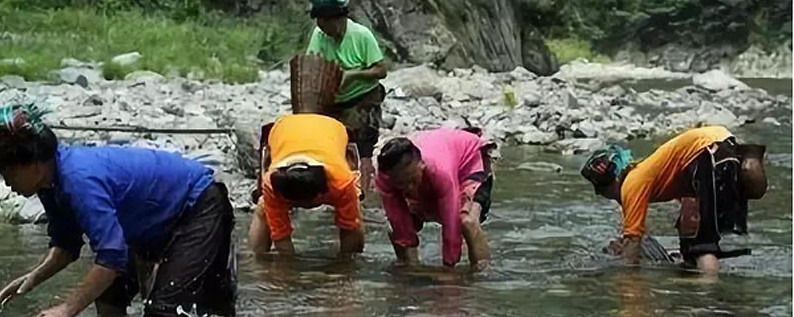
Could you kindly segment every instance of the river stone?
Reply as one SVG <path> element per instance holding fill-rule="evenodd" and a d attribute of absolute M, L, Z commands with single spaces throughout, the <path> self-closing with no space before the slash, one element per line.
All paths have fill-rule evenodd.
<path fill-rule="evenodd" d="M 776 119 L 772 117 L 767 117 L 762 120 L 763 123 L 768 124 L 775 126 L 781 126 L 781 123 Z"/>
<path fill-rule="evenodd" d="M 517 169 L 521 170 L 525 170 L 535 172 L 550 172 L 559 173 L 564 169 L 561 165 L 553 163 L 547 162 L 525 162 L 516 167 Z"/>
<path fill-rule="evenodd" d="M 21 88 L 25 87 L 26 82 L 24 78 L 20 76 L 16 75 L 5 75 L 1 77 L 0 78 L 0 82 L 11 88 Z"/>
<path fill-rule="evenodd" d="M 140 53 L 136 51 L 135 51 L 119 55 L 112 58 L 111 62 L 120 66 L 131 66 L 139 61 L 143 57 Z"/>
<path fill-rule="evenodd" d="M 713 91 L 719 91 L 732 89 L 743 90 L 751 89 L 746 84 L 734 78 L 720 70 L 712 70 L 707 72 L 693 76 L 692 80 L 694 85 L 700 87 Z"/>
<path fill-rule="evenodd" d="M 589 139 L 570 139 L 560 140 L 553 143 L 546 147 L 546 150 L 551 152 L 560 153 L 564 155 L 573 155 L 593 152 L 603 147 L 605 143 L 599 139 L 587 138 Z"/>
<path fill-rule="evenodd" d="M 98 68 L 96 63 L 86 62 L 81 61 L 73 58 L 65 58 L 61 60 L 61 67 L 64 68 L 74 67 L 75 68 L 87 68 L 94 69 Z"/>
<path fill-rule="evenodd" d="M 99 82 L 101 79 L 101 74 L 97 71 L 92 69 L 84 68 L 71 67 L 67 67 L 60 70 L 59 74 L 61 82 L 69 84 L 74 84 L 80 86 L 84 88 L 88 88 L 89 84 Z"/>
<path fill-rule="evenodd" d="M 155 72 L 146 70 L 135 71 L 130 73 L 125 76 L 125 80 L 138 82 L 145 81 L 153 81 L 155 82 L 163 80 L 165 77 Z"/>

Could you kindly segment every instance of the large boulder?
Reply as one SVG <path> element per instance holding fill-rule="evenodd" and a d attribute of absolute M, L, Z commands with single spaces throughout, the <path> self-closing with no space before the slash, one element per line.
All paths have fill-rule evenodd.
<path fill-rule="evenodd" d="M 744 83 L 734 78 L 720 70 L 712 70 L 707 72 L 693 76 L 692 80 L 694 85 L 713 91 L 718 91 L 734 89 L 741 90 L 746 90 L 750 88 Z"/>
<path fill-rule="evenodd" d="M 479 1 L 471 0 L 372 0 L 352 2 L 353 14 L 357 20 L 371 27 L 387 42 L 386 46 L 393 49 L 389 52 L 397 61 L 417 64 L 434 63 L 448 70 L 479 65 L 491 71 L 509 71 L 518 66 L 522 66 L 537 74 L 548 75 L 556 72 L 558 65 L 535 28 L 527 23 L 519 23 L 514 1 L 510 0 Z"/>

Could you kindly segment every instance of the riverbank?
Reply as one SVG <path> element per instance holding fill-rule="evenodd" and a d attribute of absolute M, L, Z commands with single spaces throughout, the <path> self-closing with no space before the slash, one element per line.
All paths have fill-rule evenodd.
<path fill-rule="evenodd" d="M 791 122 L 791 96 L 771 95 L 762 89 L 753 88 L 718 71 L 691 77 L 691 84 L 671 91 L 655 89 L 638 91 L 617 81 L 582 80 L 561 75 L 542 77 L 521 68 L 502 73 L 490 73 L 478 67 L 445 72 L 426 65 L 392 71 L 383 83 L 389 92 L 383 106 L 383 121 L 381 143 L 391 137 L 427 128 L 477 126 L 484 128 L 488 137 L 504 145 L 534 145 L 553 153 L 580 154 L 599 148 L 607 141 L 624 141 L 670 134 L 700 124 L 721 124 L 731 127 L 759 125 L 772 127 Z M 0 102 L 35 102 L 52 107 L 56 111 L 47 118 L 50 124 L 70 126 L 114 126 L 187 129 L 232 128 L 236 133 L 206 135 L 76 131 L 56 131 L 61 140 L 72 144 L 138 146 L 182 152 L 215 168 L 221 179 L 231 186 L 235 208 L 249 208 L 248 196 L 254 183 L 255 151 L 259 127 L 290 111 L 289 74 L 285 68 L 260 73 L 258 82 L 242 84 L 211 83 L 183 78 L 168 78 L 152 72 L 133 72 L 127 80 L 109 81 L 102 79 L 97 70 L 86 67 L 66 67 L 59 72 L 63 79 L 74 79 L 67 83 L 28 82 L 17 76 L 0 76 Z M 0 208 L 16 217 L 26 208 L 35 211 L 35 206 L 24 207 L 28 200 L 17 198 L 0 185 Z M 31 211 L 32 216 L 21 217 L 15 221 L 33 221 L 36 213 Z M 638 68 L 637 73 L 651 73 L 655 71 Z"/>

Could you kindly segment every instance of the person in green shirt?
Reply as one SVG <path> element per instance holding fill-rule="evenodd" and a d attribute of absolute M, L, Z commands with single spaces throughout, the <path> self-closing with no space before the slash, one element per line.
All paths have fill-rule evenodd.
<path fill-rule="evenodd" d="M 317 25 L 312 34 L 306 54 L 318 54 L 327 60 L 337 63 L 343 70 L 343 76 L 333 109 L 327 114 L 341 121 L 351 132 L 351 139 L 357 145 L 361 159 L 361 187 L 366 193 L 370 190 L 374 169 L 372 162 L 374 147 L 378 140 L 381 117 L 381 104 L 385 97 L 385 90 L 379 81 L 387 76 L 387 68 L 380 48 L 373 33 L 366 27 L 353 21 L 348 18 L 348 0 L 311 0 L 312 6 L 310 13 L 312 18 L 316 19 Z"/>

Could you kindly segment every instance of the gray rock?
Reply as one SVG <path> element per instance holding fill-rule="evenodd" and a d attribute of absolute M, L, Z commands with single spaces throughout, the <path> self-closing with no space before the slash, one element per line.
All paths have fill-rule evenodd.
<path fill-rule="evenodd" d="M 575 109 L 579 108 L 579 105 L 576 94 L 570 89 L 565 90 L 565 108 L 570 109 Z"/>
<path fill-rule="evenodd" d="M 511 80 L 516 81 L 526 81 L 535 80 L 538 76 L 534 73 L 531 72 L 525 68 L 520 66 L 518 66 L 509 73 Z"/>
<path fill-rule="evenodd" d="M 73 58 L 65 58 L 61 60 L 61 67 L 64 68 L 74 67 L 75 68 L 85 68 L 94 69 L 98 68 L 96 63 L 86 62 L 81 61 Z"/>
<path fill-rule="evenodd" d="M 593 122 L 589 120 L 585 120 L 574 124 L 571 129 L 574 131 L 574 137 L 581 138 L 594 138 L 598 136 L 598 131 L 597 127 L 593 123 Z"/>
<path fill-rule="evenodd" d="M 105 101 L 100 95 L 94 94 L 93 94 L 83 101 L 83 106 L 99 106 L 104 105 Z"/>
<path fill-rule="evenodd" d="M 393 129 L 396 123 L 397 118 L 393 115 L 389 114 L 384 114 L 383 113 L 381 122 L 383 123 L 382 127 L 388 129 Z"/>
<path fill-rule="evenodd" d="M 36 197 L 31 197 L 33 198 L 26 199 L 19 212 L 19 220 L 24 223 L 33 223 L 37 224 L 47 221 L 44 208 L 40 200 Z"/>
<path fill-rule="evenodd" d="M 719 91 L 732 89 L 743 90 L 749 89 L 749 86 L 742 82 L 734 78 L 720 70 L 713 70 L 693 76 L 692 80 L 694 85 L 703 88 L 713 91 Z"/>
<path fill-rule="evenodd" d="M 768 124 L 775 126 L 781 126 L 781 123 L 776 119 L 772 117 L 767 117 L 762 120 L 763 123 Z"/>
<path fill-rule="evenodd" d="M 431 63 L 439 65 L 444 69 L 467 68 L 477 64 L 491 71 L 509 71 L 518 66 L 523 66 L 538 74 L 549 75 L 557 70 L 556 62 L 537 31 L 530 23 L 521 23 L 518 12 L 523 9 L 516 2 L 508 0 L 498 0 L 483 2 L 468 0 L 431 1 L 431 2 L 412 0 L 395 2 L 391 0 L 373 0 L 350 3 L 355 19 L 366 25 L 372 26 L 383 35 L 388 54 L 398 60 L 414 64 Z M 461 8 L 465 8 L 465 14 L 461 14 Z"/>
<path fill-rule="evenodd" d="M 60 70 L 59 73 L 59 78 L 62 83 L 73 84 L 86 88 L 93 83 L 101 82 L 101 74 L 96 70 L 91 69 L 87 68 L 67 67 Z"/>
<path fill-rule="evenodd" d="M 137 63 L 142 57 L 140 53 L 136 51 L 131 52 L 123 54 L 116 56 L 111 59 L 111 62 L 116 64 L 120 66 L 131 66 Z"/>
<path fill-rule="evenodd" d="M 426 65 L 422 65 L 391 72 L 384 82 L 387 87 L 399 89 L 397 93 L 398 97 L 434 97 L 442 93 L 439 87 L 440 77 L 435 70 L 431 69 Z"/>
<path fill-rule="evenodd" d="M 183 108 L 176 104 L 168 104 L 161 107 L 161 108 L 165 113 L 173 115 L 177 117 L 184 117 L 186 113 L 185 112 L 184 108 Z"/>
<path fill-rule="evenodd" d="M 525 170 L 535 172 L 550 172 L 559 173 L 564 169 L 561 165 L 553 163 L 547 162 L 525 162 L 516 167 L 517 169 L 521 170 Z"/>
<path fill-rule="evenodd" d="M 601 148 L 604 146 L 604 142 L 599 139 L 591 139 L 566 139 L 557 141 L 546 147 L 546 150 L 551 152 L 560 153 L 564 155 L 573 155 L 592 152 Z"/>
<path fill-rule="evenodd" d="M 151 71 L 144 70 L 135 71 L 130 73 L 125 76 L 125 80 L 139 82 L 144 81 L 148 82 L 150 81 L 154 82 L 158 82 L 164 79 L 165 77 L 155 72 Z"/>
<path fill-rule="evenodd" d="M 0 78 L 0 82 L 11 88 L 21 88 L 25 87 L 26 83 L 25 79 L 23 77 L 16 75 L 5 75 L 1 77 Z"/>
<path fill-rule="evenodd" d="M 79 118 L 89 118 L 98 116 L 102 114 L 102 107 L 98 105 L 90 104 L 86 104 L 84 103 L 83 107 L 70 108 L 62 112 L 62 116 L 66 118 L 72 118 L 70 119 Z"/>

